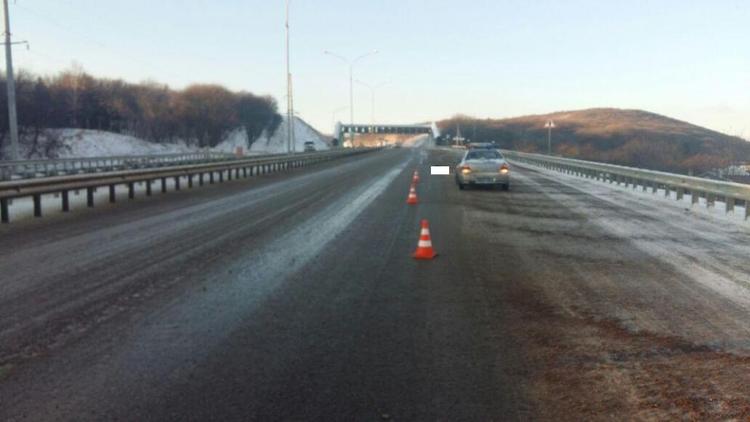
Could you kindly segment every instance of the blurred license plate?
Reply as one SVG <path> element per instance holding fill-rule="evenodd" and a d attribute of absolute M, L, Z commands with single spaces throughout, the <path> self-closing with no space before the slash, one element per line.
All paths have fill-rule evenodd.
<path fill-rule="evenodd" d="M 494 179 L 490 178 L 477 178 L 476 182 L 479 183 L 494 183 Z"/>

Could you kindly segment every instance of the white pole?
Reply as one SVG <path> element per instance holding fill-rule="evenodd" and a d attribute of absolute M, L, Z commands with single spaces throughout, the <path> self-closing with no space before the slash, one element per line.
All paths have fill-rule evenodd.
<path fill-rule="evenodd" d="M 371 124 L 375 124 L 375 107 L 376 93 L 377 89 L 382 87 L 388 84 L 388 81 L 384 82 L 374 85 L 369 84 L 360 80 L 356 80 L 356 82 L 364 86 L 370 90 L 371 96 Z"/>
<path fill-rule="evenodd" d="M 354 119 L 353 96 L 353 62 L 349 62 L 349 71 L 350 93 L 350 127 L 349 138 L 351 147 L 354 147 L 354 133 L 353 129 Z"/>
<path fill-rule="evenodd" d="M 10 138 L 11 142 L 11 159 L 16 160 L 20 160 L 19 149 L 16 105 L 15 84 L 13 70 L 11 43 L 11 37 L 9 13 L 8 4 L 8 0 L 3 0 L 5 35 L 6 72 L 7 82 L 7 94 Z"/>
<path fill-rule="evenodd" d="M 289 8 L 290 0 L 286 0 L 286 18 L 285 22 L 286 44 L 286 59 L 287 93 L 287 147 L 288 153 L 294 153 L 296 149 L 296 145 L 294 144 L 294 140 L 293 117 L 294 117 L 293 104 L 292 77 L 290 69 L 290 38 L 289 15 Z"/>
<path fill-rule="evenodd" d="M 545 123 L 545 126 L 548 130 L 548 155 L 552 155 L 551 146 L 551 134 L 552 130 L 555 126 L 554 121 L 550 120 Z"/>

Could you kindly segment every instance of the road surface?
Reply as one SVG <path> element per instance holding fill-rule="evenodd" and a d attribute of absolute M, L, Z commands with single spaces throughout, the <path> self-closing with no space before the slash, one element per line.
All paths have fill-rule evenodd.
<path fill-rule="evenodd" d="M 449 176 L 429 176 L 429 164 L 453 164 L 457 154 L 446 150 L 394 149 L 310 167 L 289 173 L 269 175 L 42 220 L 8 225 L 0 233 L 0 420 L 467 420 L 741 418 L 749 416 L 750 285 L 746 228 L 648 198 L 528 167 L 513 166 L 511 191 L 458 190 Z M 438 258 L 421 263 L 412 259 L 421 219 L 428 219 Z M 421 171 L 417 206 L 405 205 L 412 170 Z"/>

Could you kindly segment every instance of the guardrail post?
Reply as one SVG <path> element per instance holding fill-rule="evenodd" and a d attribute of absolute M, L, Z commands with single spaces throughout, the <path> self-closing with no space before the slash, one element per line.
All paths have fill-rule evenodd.
<path fill-rule="evenodd" d="M 736 202 L 735 198 L 731 197 L 726 197 L 725 199 L 726 209 L 726 214 L 733 213 L 735 208 Z"/>
<path fill-rule="evenodd" d="M 211 171 L 209 173 L 209 184 L 214 184 L 214 173 L 215 172 Z"/>
<path fill-rule="evenodd" d="M 203 186 L 204 184 L 204 173 L 200 172 L 202 173 L 199 173 L 199 186 Z"/>
<path fill-rule="evenodd" d="M 9 210 L 8 199 L 6 198 L 0 198 L 0 222 L 4 223 L 8 223 L 9 221 Z"/>
<path fill-rule="evenodd" d="M 61 191 L 62 211 L 64 212 L 68 212 L 69 210 L 69 191 L 67 190 L 63 190 Z"/>
<path fill-rule="evenodd" d="M 230 181 L 233 179 L 232 174 L 232 170 L 231 168 L 227 170 L 227 180 Z"/>
<path fill-rule="evenodd" d="M 128 198 L 132 200 L 135 196 L 135 187 L 134 182 L 129 182 L 128 185 Z"/>
<path fill-rule="evenodd" d="M 193 186 L 193 174 L 189 174 L 187 175 L 188 181 L 188 188 L 192 188 Z"/>
<path fill-rule="evenodd" d="M 700 195 L 698 191 L 692 190 L 690 191 L 691 197 L 691 206 L 699 203 Z"/>
<path fill-rule="evenodd" d="M 161 191 L 162 193 L 166 193 L 167 192 L 166 179 L 167 178 L 163 177 L 161 179 Z"/>
<path fill-rule="evenodd" d="M 664 185 L 664 197 L 669 199 L 671 190 L 669 185 Z"/>
<path fill-rule="evenodd" d="M 706 193 L 706 206 L 707 208 L 714 207 L 715 205 L 715 200 L 716 198 L 714 194 L 710 193 Z"/>
<path fill-rule="evenodd" d="M 86 194 L 87 198 L 86 202 L 88 208 L 94 207 L 94 194 L 95 188 L 93 187 L 87 187 L 86 190 Z"/>
<path fill-rule="evenodd" d="M 111 203 L 115 203 L 116 201 L 116 195 L 115 186 L 116 185 L 112 184 L 110 185 L 109 186 L 109 202 Z"/>
<path fill-rule="evenodd" d="M 152 184 L 153 180 L 149 180 L 151 179 L 147 180 L 146 181 L 146 194 L 147 196 L 151 196 L 152 194 Z"/>
<path fill-rule="evenodd" d="M 222 183 L 224 182 L 224 172 L 223 170 L 219 170 L 219 182 Z"/>
<path fill-rule="evenodd" d="M 34 194 L 33 197 L 34 217 L 41 217 L 42 215 L 41 200 L 41 195 L 39 194 Z"/>
<path fill-rule="evenodd" d="M 242 169 L 243 173 L 243 178 L 247 178 L 248 176 L 248 171 L 247 167 L 243 167 Z"/>
<path fill-rule="evenodd" d="M 680 201 L 683 200 L 685 189 L 681 187 L 678 187 L 676 190 L 676 200 Z"/>
<path fill-rule="evenodd" d="M 174 177 L 175 191 L 179 191 L 180 189 L 180 176 L 176 176 Z"/>

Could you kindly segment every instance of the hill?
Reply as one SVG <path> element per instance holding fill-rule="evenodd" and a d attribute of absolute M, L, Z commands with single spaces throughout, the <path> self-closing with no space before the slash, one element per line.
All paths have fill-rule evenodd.
<path fill-rule="evenodd" d="M 609 108 L 597 108 L 503 119 L 477 119 L 465 116 L 457 116 L 437 123 L 443 133 L 452 136 L 456 130 L 456 125 L 460 123 L 463 136 L 479 141 L 495 141 L 503 148 L 532 152 L 547 152 L 547 131 L 543 125 L 549 120 L 556 122 L 552 137 L 553 153 L 567 157 L 584 159 L 679 173 L 700 173 L 710 169 L 750 161 L 750 142 L 678 120 L 646 111 Z"/>

